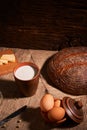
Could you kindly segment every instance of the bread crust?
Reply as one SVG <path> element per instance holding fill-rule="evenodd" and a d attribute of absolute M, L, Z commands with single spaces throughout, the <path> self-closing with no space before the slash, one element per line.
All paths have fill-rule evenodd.
<path fill-rule="evenodd" d="M 47 72 L 49 77 L 54 84 L 58 88 L 64 92 L 75 95 L 82 95 L 87 94 L 87 47 L 73 47 L 69 48 L 63 49 L 54 55 L 50 60 L 47 66 Z"/>

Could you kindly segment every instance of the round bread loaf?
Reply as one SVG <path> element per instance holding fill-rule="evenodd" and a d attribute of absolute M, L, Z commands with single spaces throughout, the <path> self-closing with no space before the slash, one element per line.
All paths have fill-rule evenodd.
<path fill-rule="evenodd" d="M 47 67 L 47 71 L 48 75 L 51 80 L 57 87 L 58 88 L 67 93 L 75 95 L 86 95 L 87 93 L 87 47 L 72 47 L 64 49 L 63 49 L 57 53 L 50 59 L 48 64 Z"/>

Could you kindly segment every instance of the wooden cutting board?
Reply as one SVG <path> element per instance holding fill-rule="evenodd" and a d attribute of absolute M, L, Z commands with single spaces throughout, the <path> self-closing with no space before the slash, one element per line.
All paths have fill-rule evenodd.
<path fill-rule="evenodd" d="M 8 64 L 0 65 L 0 76 L 4 74 L 9 74 L 7 73 L 13 72 L 14 67 L 16 66 L 18 62 L 16 57 L 14 58 L 16 58 L 15 62 L 9 62 Z M 13 51 L 9 49 L 7 50 L 0 51 L 0 57 L 4 54 L 14 54 L 15 55 Z"/>

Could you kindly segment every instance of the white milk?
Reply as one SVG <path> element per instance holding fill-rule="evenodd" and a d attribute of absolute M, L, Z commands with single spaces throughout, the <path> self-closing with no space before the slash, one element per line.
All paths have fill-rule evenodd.
<path fill-rule="evenodd" d="M 22 66 L 17 69 L 15 73 L 15 75 L 18 79 L 25 80 L 29 80 L 33 78 L 35 74 L 35 72 L 34 68 L 28 65 L 24 65 L 26 66 Z"/>

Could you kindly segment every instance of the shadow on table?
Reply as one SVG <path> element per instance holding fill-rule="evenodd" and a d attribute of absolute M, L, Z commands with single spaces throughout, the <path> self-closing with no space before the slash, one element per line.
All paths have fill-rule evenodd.
<path fill-rule="evenodd" d="M 28 108 L 25 110 L 26 111 L 22 113 L 21 116 L 22 120 L 29 123 L 29 130 L 50 130 L 54 128 L 61 128 L 59 129 L 71 128 L 72 126 L 72 128 L 76 126 L 77 124 L 74 122 L 73 122 L 70 120 L 60 125 L 56 125 L 55 123 L 55 125 L 51 123 L 46 122 L 42 117 L 40 112 L 40 108 L 39 107 L 37 108 Z"/>
<path fill-rule="evenodd" d="M 51 59 L 55 54 L 54 55 L 48 58 L 43 65 L 41 69 L 41 73 L 43 77 L 47 82 L 49 84 L 52 86 L 54 86 L 56 89 L 56 87 L 52 82 L 49 77 L 47 73 L 47 66 L 49 62 Z"/>
<path fill-rule="evenodd" d="M 12 98 L 17 98 L 22 97 L 22 95 L 19 91 L 15 82 L 14 81 L 6 80 L 0 80 L 0 91 L 1 91 L 4 98 L 9 98 L 7 99 Z"/>

